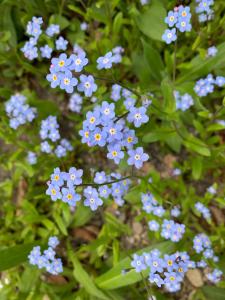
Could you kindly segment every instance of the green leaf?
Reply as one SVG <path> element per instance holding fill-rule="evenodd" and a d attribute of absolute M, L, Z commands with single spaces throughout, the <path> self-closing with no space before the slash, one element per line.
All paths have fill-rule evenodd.
<path fill-rule="evenodd" d="M 177 83 L 186 82 L 184 81 L 192 80 L 192 81 L 198 78 L 198 77 L 205 76 L 210 72 L 215 69 L 220 67 L 225 64 L 225 42 L 224 42 L 217 47 L 218 51 L 216 56 L 209 58 L 204 57 L 203 59 L 200 55 L 199 55 L 192 60 L 189 65 L 190 66 L 180 73 L 185 75 L 181 75 L 177 80 Z"/>
<path fill-rule="evenodd" d="M 145 12 L 137 17 L 136 21 L 139 28 L 144 34 L 153 39 L 161 41 L 162 40 L 162 36 L 164 32 L 167 27 L 164 21 L 164 20 L 166 16 L 166 11 L 161 1 L 156 0 L 152 0 L 149 9 Z"/>
<path fill-rule="evenodd" d="M 165 78 L 162 82 L 161 84 L 161 88 L 164 99 L 164 111 L 168 113 L 171 113 L 175 111 L 176 109 L 176 105 L 173 92 L 173 87 L 172 83 L 167 79 L 169 78 Z"/>
<path fill-rule="evenodd" d="M 208 300 L 224 300 L 225 298 L 225 289 L 211 286 L 206 286 L 202 288 L 202 290 L 204 294 Z"/>
<path fill-rule="evenodd" d="M 54 213 L 53 214 L 54 219 L 60 230 L 64 235 L 68 235 L 66 227 L 64 223 L 64 221 L 61 216 L 57 213 L 56 212 Z"/>
<path fill-rule="evenodd" d="M 199 139 L 195 137 L 192 135 L 191 134 L 187 140 L 183 140 L 183 144 L 188 148 L 191 150 L 204 156 L 210 156 L 211 154 L 210 150 L 209 150 L 208 146 Z"/>
<path fill-rule="evenodd" d="M 123 16 L 122 12 L 119 12 L 114 19 L 113 26 L 113 32 L 114 34 L 118 34 L 119 33 L 123 23 Z"/>
<path fill-rule="evenodd" d="M 110 290 L 118 288 L 132 284 L 142 280 L 142 276 L 133 269 L 129 271 L 124 274 L 123 275 L 122 270 L 131 269 L 131 259 L 130 257 L 126 257 L 126 258 L 122 260 L 114 267 L 108 271 L 104 274 L 100 276 L 96 279 L 96 283 L 100 288 Z M 149 251 L 155 248 L 159 249 L 162 253 L 168 253 L 172 251 L 173 251 L 174 247 L 173 243 L 169 242 L 165 242 L 158 244 L 145 248 L 141 250 L 137 251 L 137 254 L 141 254 L 144 252 Z M 146 270 L 143 272 L 143 276 L 147 277 L 150 270 Z"/>
<path fill-rule="evenodd" d="M 104 292 L 97 288 L 92 279 L 82 266 L 82 265 L 75 254 L 74 254 L 71 249 L 69 252 L 69 255 L 73 264 L 74 268 L 73 274 L 75 278 L 85 289 L 90 295 L 94 296 L 98 299 L 108 300 L 111 299 L 107 296 L 106 296 Z"/>
<path fill-rule="evenodd" d="M 167 128 L 163 127 L 158 129 L 153 129 L 153 132 L 148 133 L 145 135 L 144 136 L 142 140 L 146 143 L 152 143 L 157 141 L 164 140 L 170 136 L 175 135 L 173 134 L 177 132 L 172 128 Z"/>
<path fill-rule="evenodd" d="M 225 126 L 218 123 L 213 123 L 215 124 L 212 124 L 207 127 L 207 131 L 210 131 L 208 132 L 213 131 L 225 130 Z"/>
<path fill-rule="evenodd" d="M 0 272 L 11 268 L 16 266 L 28 260 L 28 256 L 33 247 L 39 245 L 38 243 L 28 243 L 30 244 L 25 244 L 9 247 L 4 249 L 0 251 L 0 258 L 1 256 L 0 265 Z"/>
<path fill-rule="evenodd" d="M 149 69 L 152 75 L 155 79 L 160 81 L 162 78 L 162 73 L 164 69 L 163 61 L 162 60 L 160 55 L 158 51 L 157 51 L 149 44 L 142 40 L 142 42 L 144 50 L 144 55 L 146 60 L 148 64 Z"/>
<path fill-rule="evenodd" d="M 70 22 L 64 17 L 58 14 L 54 14 L 56 15 L 52 15 L 50 18 L 49 23 L 52 24 L 58 24 L 60 26 L 60 30 L 63 30 L 70 25 Z"/>
<path fill-rule="evenodd" d="M 196 180 L 200 179 L 202 172 L 202 166 L 203 168 L 202 161 L 202 157 L 195 157 L 194 159 L 193 157 L 192 164 L 192 175 L 195 180 Z"/>

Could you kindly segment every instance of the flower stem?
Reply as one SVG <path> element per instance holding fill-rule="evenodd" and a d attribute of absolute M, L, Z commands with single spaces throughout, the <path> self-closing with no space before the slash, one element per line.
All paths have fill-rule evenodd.
<path fill-rule="evenodd" d="M 137 176 L 131 175 L 118 179 L 108 182 L 100 183 L 102 184 L 92 183 L 83 183 L 75 186 L 78 186 L 76 187 L 81 186 L 100 186 L 107 185 L 115 183 L 131 178 L 137 178 Z"/>

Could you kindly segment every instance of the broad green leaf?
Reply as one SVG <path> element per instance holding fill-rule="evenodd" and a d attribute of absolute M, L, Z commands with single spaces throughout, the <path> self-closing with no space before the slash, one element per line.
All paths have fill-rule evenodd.
<path fill-rule="evenodd" d="M 207 131 L 214 131 L 225 130 L 225 126 L 218 123 L 213 123 L 215 124 L 212 124 L 207 127 Z"/>
<path fill-rule="evenodd" d="M 139 28 L 144 34 L 153 39 L 161 41 L 162 40 L 162 36 L 164 32 L 167 27 L 164 21 L 164 20 L 166 16 L 166 11 L 163 5 L 162 1 L 154 0 L 152 0 L 148 10 L 146 11 L 142 14 L 137 17 L 137 24 Z"/>
<path fill-rule="evenodd" d="M 207 145 L 199 139 L 195 137 L 192 135 L 191 134 L 187 140 L 183 140 L 183 144 L 189 149 L 204 156 L 210 156 L 211 154 L 211 153 Z"/>
<path fill-rule="evenodd" d="M 32 243 L 19 245 L 6 248 L 2 250 L 0 250 L 0 258 L 1 256 L 0 265 L 0 272 L 11 268 L 16 266 L 28 260 L 28 256 L 33 247 L 39 245 L 37 242 L 36 243 Z"/>
<path fill-rule="evenodd" d="M 119 33 L 123 23 L 123 16 L 122 12 L 120 12 L 115 16 L 113 24 L 113 32 L 114 34 L 118 34 Z"/>
<path fill-rule="evenodd" d="M 154 78 L 157 80 L 161 80 L 162 78 L 162 73 L 164 69 L 164 66 L 160 55 L 158 51 L 156 50 L 149 44 L 143 40 L 142 41 L 142 42 L 144 50 L 144 55 L 146 60 L 148 64 L 148 66 L 153 78 Z"/>
<path fill-rule="evenodd" d="M 94 282 L 92 279 L 83 267 L 82 265 L 75 254 L 71 251 L 73 250 L 69 250 L 69 255 L 71 260 L 73 264 L 74 269 L 73 274 L 75 278 L 85 289 L 90 295 L 97 297 L 97 299 L 101 300 L 109 300 L 110 298 L 94 284 Z"/>
<path fill-rule="evenodd" d="M 225 289 L 223 288 L 216 287 L 212 286 L 204 286 L 202 289 L 203 292 L 207 299 L 208 300 L 224 300 L 225 298 Z"/>
<path fill-rule="evenodd" d="M 205 58 L 203 58 L 199 55 L 192 60 L 189 65 L 188 68 L 181 72 L 182 75 L 177 79 L 177 83 L 194 80 L 198 78 L 198 77 L 205 76 L 210 72 L 215 69 L 220 67 L 225 64 L 225 42 L 224 42 L 217 47 L 218 51 L 216 56 L 209 58 L 203 57 Z"/>
<path fill-rule="evenodd" d="M 141 140 L 146 143 L 150 143 L 162 140 L 164 140 L 170 136 L 175 135 L 173 134 L 177 132 L 172 128 L 167 128 L 163 127 L 158 129 L 153 129 L 153 131 L 144 135 L 143 139 Z"/>
<path fill-rule="evenodd" d="M 161 83 L 161 89 L 164 99 L 164 104 L 163 102 L 164 110 L 165 112 L 170 113 L 174 112 L 176 108 L 176 105 L 173 92 L 173 87 L 172 82 L 170 82 L 168 78 L 165 78 Z"/>
<path fill-rule="evenodd" d="M 54 219 L 60 230 L 64 235 L 68 235 L 65 223 L 62 217 L 56 212 L 54 213 L 53 214 Z"/>
<path fill-rule="evenodd" d="M 193 157 L 192 164 L 192 175 L 195 180 L 197 180 L 201 177 L 202 171 L 202 166 L 203 168 L 202 161 L 202 157 L 195 157 L 194 159 Z"/>
<path fill-rule="evenodd" d="M 60 30 L 63 30 L 70 25 L 70 22 L 64 17 L 58 14 L 54 14 L 56 15 L 52 15 L 50 18 L 49 23 L 52 24 L 58 24 L 60 26 Z"/>
<path fill-rule="evenodd" d="M 131 266 L 131 259 L 130 257 L 126 257 L 126 258 L 122 260 L 114 267 L 108 271 L 104 274 L 98 277 L 95 282 L 100 288 L 108 290 L 112 290 L 118 288 L 132 284 L 142 280 L 140 273 L 137 273 Z M 136 252 L 141 255 L 144 252 L 149 251 L 155 248 L 159 249 L 162 253 L 169 253 L 173 251 L 174 247 L 173 243 L 169 242 L 165 242 L 158 244 L 145 248 Z M 146 270 L 143 272 L 143 276 L 147 277 L 150 270 Z M 124 274 L 122 272 L 123 270 L 127 270 L 130 269 L 132 270 L 128 271 Z"/>

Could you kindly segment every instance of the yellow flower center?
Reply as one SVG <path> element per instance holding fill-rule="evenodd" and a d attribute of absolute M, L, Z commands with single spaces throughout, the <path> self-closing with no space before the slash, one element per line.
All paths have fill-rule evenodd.
<path fill-rule="evenodd" d="M 81 64 L 81 60 L 79 58 L 77 59 L 76 59 L 75 63 L 76 65 L 80 65 Z"/>
<path fill-rule="evenodd" d="M 173 264 L 172 260 L 168 260 L 167 264 L 169 265 L 167 266 L 172 266 Z"/>
<path fill-rule="evenodd" d="M 68 200 L 71 200 L 72 198 L 72 194 L 68 194 L 67 197 Z"/>
<path fill-rule="evenodd" d="M 95 117 L 91 117 L 90 119 L 90 123 L 93 124 L 95 121 Z"/>
<path fill-rule="evenodd" d="M 101 135 L 99 134 L 95 134 L 95 140 L 99 141 L 100 139 L 101 141 Z"/>
<path fill-rule="evenodd" d="M 87 130 L 84 134 L 87 139 L 89 136 L 89 132 Z"/>
<path fill-rule="evenodd" d="M 130 143 L 134 140 L 133 139 L 132 137 L 128 137 L 127 140 L 128 143 Z"/>
<path fill-rule="evenodd" d="M 65 65 L 65 61 L 61 60 L 61 62 L 60 60 L 58 64 L 61 68 L 62 67 Z"/>
<path fill-rule="evenodd" d="M 54 178 L 55 181 L 58 181 L 59 179 L 59 175 L 55 175 Z"/>
<path fill-rule="evenodd" d="M 112 151 L 112 156 L 115 157 L 117 156 L 117 151 Z"/>
<path fill-rule="evenodd" d="M 56 190 L 54 189 L 52 189 L 51 192 L 52 195 L 56 195 Z"/>
<path fill-rule="evenodd" d="M 53 75 L 52 79 L 53 77 L 53 81 L 56 81 L 57 80 L 57 76 L 55 75 Z"/>

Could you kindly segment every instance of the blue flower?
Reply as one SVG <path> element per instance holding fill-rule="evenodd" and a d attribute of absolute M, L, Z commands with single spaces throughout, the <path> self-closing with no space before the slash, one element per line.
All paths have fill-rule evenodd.
<path fill-rule="evenodd" d="M 115 110 L 114 112 L 115 107 L 114 103 L 109 103 L 105 101 L 102 104 L 100 111 L 101 112 L 101 116 L 102 120 L 107 122 L 115 117 Z"/>
<path fill-rule="evenodd" d="M 127 130 L 124 132 L 123 145 L 129 149 L 133 148 L 133 145 L 137 143 L 138 141 L 137 137 L 135 135 L 135 131 L 133 130 Z"/>
<path fill-rule="evenodd" d="M 66 57 L 68 56 L 64 53 L 63 53 L 57 58 L 52 58 L 51 63 L 50 71 L 51 73 L 64 72 L 68 70 L 69 70 L 69 66 L 71 65 L 71 59 Z"/>
<path fill-rule="evenodd" d="M 168 27 L 172 27 L 176 24 L 177 20 L 178 14 L 177 12 L 169 11 L 167 17 L 165 19 L 165 23 L 166 23 L 170 26 Z"/>
<path fill-rule="evenodd" d="M 56 49 L 59 50 L 66 50 L 67 48 L 68 41 L 61 36 L 56 40 Z"/>
<path fill-rule="evenodd" d="M 88 24 L 86 22 L 82 22 L 80 25 L 80 29 L 83 31 L 86 31 L 88 28 Z"/>
<path fill-rule="evenodd" d="M 51 56 L 51 52 L 52 54 L 53 49 L 46 44 L 45 46 L 41 47 L 40 46 L 41 56 L 44 58 L 50 58 Z"/>
<path fill-rule="evenodd" d="M 133 98 L 129 97 L 124 101 L 124 105 L 128 111 L 129 109 L 130 111 L 130 108 L 134 107 L 136 100 Z"/>
<path fill-rule="evenodd" d="M 77 88 L 79 92 L 84 92 L 85 96 L 87 97 L 91 97 L 92 93 L 96 91 L 97 89 L 97 85 L 95 84 L 93 76 L 91 75 L 85 76 L 87 75 L 81 75 L 80 78 L 80 83 Z"/>
<path fill-rule="evenodd" d="M 144 257 L 142 256 L 140 256 L 136 254 L 133 255 L 133 260 L 131 262 L 131 266 L 135 268 L 136 272 L 140 272 L 146 269 L 147 267 L 145 263 Z"/>
<path fill-rule="evenodd" d="M 54 171 L 55 172 L 51 175 L 51 179 L 53 184 L 58 186 L 61 187 L 63 185 L 64 181 L 64 173 L 60 171 L 60 169 L 59 168 L 55 168 Z"/>
<path fill-rule="evenodd" d="M 101 147 L 105 146 L 106 142 L 106 139 L 107 135 L 105 131 L 98 127 L 91 133 L 92 141 L 92 145 L 99 145 Z"/>
<path fill-rule="evenodd" d="M 150 230 L 153 231 L 158 231 L 160 226 L 158 222 L 154 220 L 150 221 L 149 220 L 148 225 Z"/>
<path fill-rule="evenodd" d="M 29 163 L 29 164 L 33 165 L 37 163 L 37 158 L 36 153 L 29 151 L 28 153 L 27 160 Z"/>
<path fill-rule="evenodd" d="M 53 88 L 57 88 L 55 87 L 59 86 L 60 82 L 60 73 L 53 72 L 49 74 L 47 74 L 46 79 L 51 83 L 51 87 Z"/>
<path fill-rule="evenodd" d="M 113 159 L 116 164 L 119 164 L 120 160 L 124 157 L 124 152 L 121 150 L 121 146 L 118 144 L 111 144 L 107 147 L 108 149 L 108 151 L 107 158 L 112 159 Z"/>
<path fill-rule="evenodd" d="M 112 52 L 109 52 L 104 55 L 106 56 L 100 57 L 98 58 L 97 61 L 98 64 L 97 67 L 99 70 L 102 69 L 108 69 L 112 67 Z"/>
<path fill-rule="evenodd" d="M 46 30 L 46 34 L 50 37 L 52 37 L 57 34 L 59 34 L 60 30 L 60 26 L 57 24 L 51 24 Z"/>
<path fill-rule="evenodd" d="M 128 153 L 129 157 L 127 163 L 128 161 L 128 165 L 133 165 L 137 168 L 139 169 L 140 168 L 143 166 L 143 162 L 147 161 L 149 158 L 148 154 L 144 153 L 143 148 L 141 147 L 139 147 L 133 150 L 128 150 Z"/>
<path fill-rule="evenodd" d="M 115 101 L 118 101 L 121 97 L 121 91 L 122 87 L 120 85 L 116 84 L 112 85 L 111 99 Z"/>
<path fill-rule="evenodd" d="M 57 237 L 55 236 L 53 236 L 49 238 L 48 242 L 48 246 L 53 248 L 54 249 L 59 243 L 59 241 Z"/>
<path fill-rule="evenodd" d="M 41 253 L 40 246 L 35 246 L 37 247 L 34 247 L 28 256 L 29 262 L 32 265 L 37 265 L 37 263 L 41 256 Z"/>
<path fill-rule="evenodd" d="M 47 141 L 45 141 L 41 143 L 41 151 L 45 153 L 51 153 L 51 149 L 52 151 L 51 146 Z"/>
<path fill-rule="evenodd" d="M 170 214 L 171 212 L 171 216 L 176 217 L 178 217 L 179 216 L 181 212 L 179 208 L 179 207 L 176 206 L 172 208 Z"/>
<path fill-rule="evenodd" d="M 67 183 L 68 187 L 72 187 L 76 185 L 80 185 L 82 182 L 83 170 L 81 169 L 76 169 L 75 167 L 71 167 L 69 170 L 69 172 L 66 176 Z"/>
<path fill-rule="evenodd" d="M 71 111 L 75 112 L 80 113 L 82 106 L 83 99 L 82 98 L 78 93 L 74 93 L 70 98 L 69 100 L 69 104 L 68 106 Z"/>
<path fill-rule="evenodd" d="M 162 40 L 163 40 L 168 44 L 170 44 L 171 43 L 177 39 L 176 30 L 174 27 L 173 29 L 169 30 L 171 29 L 166 29 L 163 35 L 162 36 Z"/>
<path fill-rule="evenodd" d="M 100 186 L 98 189 L 99 194 L 102 198 L 107 199 L 109 196 L 111 192 L 111 189 L 106 185 L 102 185 L 104 186 Z"/>
<path fill-rule="evenodd" d="M 85 189 L 84 190 L 84 195 L 86 199 L 84 201 L 84 206 L 86 206 L 90 207 L 92 211 L 98 210 L 96 209 L 103 204 L 103 202 L 99 197 L 98 193 L 96 189 L 89 186 Z"/>
<path fill-rule="evenodd" d="M 86 57 L 86 53 L 84 52 L 82 52 L 77 55 L 73 54 L 70 57 L 70 58 L 72 62 L 72 63 L 69 68 L 71 69 L 69 70 L 73 70 L 77 72 L 81 72 L 83 70 L 84 66 L 86 66 L 88 63 L 88 59 Z"/>
<path fill-rule="evenodd" d="M 67 153 L 66 149 L 61 145 L 57 145 L 57 146 L 54 152 L 55 153 L 57 157 L 62 158 L 60 157 L 65 157 Z"/>
<path fill-rule="evenodd" d="M 88 112 L 86 115 L 86 121 L 84 121 L 84 127 L 86 127 L 90 129 L 90 130 L 94 130 L 99 123 L 100 125 L 100 112 L 98 110 L 94 110 L 94 112 Z"/>
<path fill-rule="evenodd" d="M 212 57 L 216 56 L 216 55 L 218 51 L 216 47 L 214 46 L 210 46 L 212 47 L 209 47 L 207 51 L 207 55 L 208 57 Z"/>
<path fill-rule="evenodd" d="M 74 86 L 76 86 L 78 82 L 78 80 L 76 78 L 72 77 L 72 73 L 69 71 L 64 72 L 66 73 L 61 73 L 60 76 L 60 88 L 64 90 L 68 93 L 72 93 L 74 89 Z"/>
<path fill-rule="evenodd" d="M 55 201 L 58 199 L 61 199 L 62 195 L 61 194 L 60 189 L 58 185 L 50 184 L 49 183 L 48 188 L 46 192 L 47 195 L 50 195 L 52 200 Z"/>
<path fill-rule="evenodd" d="M 77 202 L 80 201 L 81 197 L 80 195 L 75 193 L 74 189 L 71 187 L 67 188 L 62 188 L 62 200 L 66 203 L 67 203 L 71 206 L 75 207 Z"/>
<path fill-rule="evenodd" d="M 150 273 L 149 277 L 149 281 L 152 283 L 154 283 L 159 287 L 160 287 L 164 284 L 164 280 L 161 278 L 159 274 Z"/>
<path fill-rule="evenodd" d="M 190 32 L 192 27 L 188 20 L 186 19 L 180 19 L 176 24 L 176 26 L 179 30 L 181 32 L 186 32 L 184 31 Z"/>
<path fill-rule="evenodd" d="M 122 129 L 123 129 L 122 125 L 111 122 L 111 123 L 108 124 L 104 129 L 108 136 L 107 138 L 107 142 L 110 143 L 120 141 L 123 137 Z"/>
<path fill-rule="evenodd" d="M 94 182 L 98 184 L 101 184 L 106 182 L 107 180 L 106 175 L 104 171 L 100 172 L 96 172 L 94 179 Z"/>
<path fill-rule="evenodd" d="M 187 20 L 185 21 L 189 22 L 191 18 L 190 8 L 189 6 L 183 7 L 185 6 L 180 5 L 178 9 L 178 19 L 181 20 Z"/>
<path fill-rule="evenodd" d="M 44 255 L 47 259 L 52 260 L 56 259 L 55 258 L 55 254 L 56 254 L 54 250 L 52 249 L 54 248 L 49 247 L 48 249 L 44 251 Z"/>
<path fill-rule="evenodd" d="M 130 111 L 127 117 L 128 122 L 132 123 L 133 122 L 135 127 L 139 127 L 142 125 L 140 124 L 147 123 L 149 121 L 149 117 L 146 114 L 146 108 L 144 107 L 135 108 L 137 107 L 132 107 L 131 106 Z"/>

